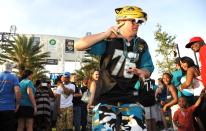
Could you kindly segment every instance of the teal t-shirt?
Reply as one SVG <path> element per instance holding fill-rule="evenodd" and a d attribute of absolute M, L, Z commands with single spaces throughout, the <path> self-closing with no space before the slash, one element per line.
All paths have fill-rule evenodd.
<path fill-rule="evenodd" d="M 32 106 L 32 104 L 29 97 L 27 92 L 27 88 L 32 88 L 33 96 L 35 94 L 36 90 L 34 86 L 32 81 L 28 79 L 24 79 L 20 82 L 20 86 L 21 98 L 20 105 L 23 106 Z"/>
<path fill-rule="evenodd" d="M 173 72 L 172 73 L 172 77 L 173 75 L 172 80 L 172 84 L 177 88 L 181 83 L 181 78 L 183 77 L 183 73 L 181 69 L 179 69 Z"/>

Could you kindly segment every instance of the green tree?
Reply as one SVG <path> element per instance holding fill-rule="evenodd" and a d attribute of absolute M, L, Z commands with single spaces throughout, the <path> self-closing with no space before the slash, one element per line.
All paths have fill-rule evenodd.
<path fill-rule="evenodd" d="M 34 45 L 34 38 L 33 36 L 28 38 L 24 35 L 21 36 L 19 35 L 16 37 L 14 42 L 8 41 L 9 42 L 5 45 L 3 46 L 2 44 L 1 49 L 2 49 L 4 53 L 1 53 L 0 56 L 0 60 L 1 62 L 6 61 L 12 61 L 16 66 L 17 71 L 16 73 L 21 76 L 23 70 L 25 69 L 29 69 L 33 71 L 34 72 L 33 76 L 35 81 L 37 78 L 41 78 L 44 76 L 45 72 L 47 72 L 44 67 L 46 63 L 46 58 L 49 57 L 50 53 L 48 52 L 42 52 L 41 48 L 44 46 L 39 43 L 35 43 Z"/>
<path fill-rule="evenodd" d="M 174 66 L 174 60 L 177 54 L 176 52 L 177 46 L 177 44 L 175 42 L 176 37 L 174 36 L 169 35 L 167 32 L 163 31 L 161 25 L 158 24 L 157 27 L 157 29 L 154 34 L 155 38 L 155 39 L 158 43 L 158 48 L 155 50 L 156 54 L 156 58 L 159 58 L 156 61 L 159 73 L 170 72 L 174 71 L 175 67 Z"/>
<path fill-rule="evenodd" d="M 87 57 L 84 57 L 82 60 L 81 64 L 81 68 L 80 70 L 76 70 L 76 72 L 78 75 L 79 80 L 83 80 L 85 77 L 89 77 L 89 74 L 92 69 L 99 69 L 100 64 L 99 66 L 100 57 L 95 55 L 87 54 Z"/>

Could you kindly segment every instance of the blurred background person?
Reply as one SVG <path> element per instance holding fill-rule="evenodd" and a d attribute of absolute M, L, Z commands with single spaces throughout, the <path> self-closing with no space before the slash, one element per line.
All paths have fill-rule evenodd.
<path fill-rule="evenodd" d="M 96 82 L 98 81 L 99 77 L 99 70 L 95 69 L 91 70 L 90 73 L 88 83 L 88 87 L 90 94 L 88 101 L 87 107 L 88 113 L 88 118 L 87 116 L 88 120 L 87 118 L 88 123 L 87 126 L 88 130 L 92 130 L 92 119 L 93 113 L 92 115 L 92 110 L 94 106 L 94 99 L 96 88 Z"/>
<path fill-rule="evenodd" d="M 18 77 L 13 74 L 11 74 L 13 66 L 12 63 L 8 62 L 6 62 L 2 65 L 3 67 L 3 72 L 0 73 L 0 131 L 16 131 L 15 124 L 16 126 L 15 112 L 18 110 L 20 102 L 20 93 L 19 82 Z"/>
<path fill-rule="evenodd" d="M 51 115 L 50 119 L 51 123 L 51 127 L 55 127 L 55 125 L 57 117 L 56 111 L 55 108 L 56 110 L 55 105 L 55 96 L 53 90 L 52 91 L 51 81 L 46 81 L 48 90 L 49 91 L 49 95 L 50 107 L 51 111 L 50 109 L 51 113 Z"/>
<path fill-rule="evenodd" d="M 19 109 L 17 113 L 18 119 L 18 127 L 17 131 L 23 131 L 25 127 L 27 131 L 32 131 L 33 129 L 33 120 L 34 116 L 37 112 L 37 108 L 35 98 L 35 94 L 36 90 L 32 81 L 32 76 L 33 72 L 30 70 L 25 70 L 23 74 L 22 79 L 20 83 L 21 98 L 20 105 Z"/>
<path fill-rule="evenodd" d="M 73 104 L 73 119 L 75 130 L 76 131 L 80 131 L 81 121 L 81 100 L 82 94 L 81 90 L 78 86 L 77 82 L 78 78 L 76 73 L 71 73 L 70 82 L 75 85 L 75 91 L 73 95 L 73 102 L 72 100 Z"/>
<path fill-rule="evenodd" d="M 161 102 L 164 101 L 166 101 L 167 97 L 167 90 L 163 82 L 162 78 L 158 78 L 157 82 L 157 86 L 158 86 L 155 92 L 155 96 L 157 104 L 158 104 L 157 109 L 158 111 L 159 109 L 159 113 L 157 113 L 157 118 L 158 116 L 157 122 L 157 126 L 159 129 L 162 128 L 162 124 L 164 127 L 164 128 L 168 128 L 164 126 L 166 125 L 164 124 L 163 124 L 162 115 L 161 115 L 162 113 L 160 112 L 162 108 Z"/>
<path fill-rule="evenodd" d="M 70 83 L 70 74 L 69 72 L 65 72 L 63 76 L 61 77 L 61 81 L 58 82 L 58 86 L 56 92 L 56 101 L 57 103 L 56 108 L 58 117 L 57 119 L 56 126 L 56 130 L 59 131 L 65 130 L 72 131 L 73 131 L 73 104 L 72 102 L 73 98 L 73 94 L 75 91 L 75 85 Z"/>
<path fill-rule="evenodd" d="M 49 92 L 47 83 L 42 83 L 42 81 L 41 80 L 37 80 L 35 86 L 36 84 L 37 90 L 35 96 L 35 98 L 37 106 L 37 113 L 35 117 L 36 129 L 38 131 L 50 131 L 51 129 L 51 111 L 50 107 Z"/>
<path fill-rule="evenodd" d="M 171 115 L 169 115 L 169 118 L 171 118 L 173 117 L 175 111 L 179 108 L 177 104 L 178 101 L 177 90 L 171 82 L 172 78 L 172 75 L 169 73 L 163 73 L 162 79 L 165 86 L 166 86 L 167 92 L 167 97 L 166 101 L 161 101 L 161 105 L 163 106 L 162 111 L 163 117 L 161 118 L 163 118 L 163 122 L 166 122 L 166 120 L 164 120 L 165 118 L 165 113 L 170 110 L 167 109 L 171 109 Z M 173 124 L 173 127 L 175 131 L 177 127 Z M 166 128 L 167 131 L 167 123 L 164 123 Z M 171 120 L 173 119 L 169 119 Z"/>
<path fill-rule="evenodd" d="M 86 131 L 87 121 L 87 103 L 86 103 L 82 101 L 81 104 L 81 127 L 82 125 L 81 131 Z M 87 87 L 88 83 L 88 78 L 84 78 L 82 81 L 82 85 L 81 90 L 82 94 L 88 90 L 88 85 Z"/>
<path fill-rule="evenodd" d="M 181 63 L 180 65 L 181 58 L 179 57 L 177 57 L 174 62 L 175 64 L 175 71 L 174 71 L 170 74 L 172 74 L 172 81 L 171 81 L 175 88 L 178 89 L 178 88 L 181 84 L 181 78 L 182 78 L 184 74 L 181 68 Z"/>
<path fill-rule="evenodd" d="M 200 72 L 201 70 L 201 75 L 203 83 L 204 83 L 204 87 L 206 88 L 206 45 L 204 41 L 201 37 L 195 37 L 191 38 L 188 44 L 187 43 L 185 47 L 187 48 L 191 48 L 194 52 L 199 52 L 199 59 L 201 63 L 201 68 Z"/>
<path fill-rule="evenodd" d="M 180 108 L 176 111 L 173 117 L 173 121 L 176 126 L 178 127 L 178 131 L 195 131 L 195 128 L 193 124 L 194 123 L 193 120 L 194 120 L 193 118 L 193 114 L 196 109 L 200 104 L 202 100 L 204 94 L 201 94 L 197 101 L 196 101 L 194 105 L 190 106 L 188 106 L 187 99 L 184 97 L 180 97 L 179 100 L 178 104 Z"/>
<path fill-rule="evenodd" d="M 195 89 L 200 88 L 204 89 L 204 86 L 200 87 L 200 86 L 201 85 L 197 84 L 200 78 L 200 72 L 198 68 L 195 64 L 193 60 L 189 57 L 186 56 L 181 58 L 181 66 L 186 75 L 181 79 L 182 84 L 180 88 L 180 91 L 183 93 L 181 94 L 189 98 L 190 97 L 199 96 L 201 92 L 200 91 L 197 95 L 195 92 Z M 193 98 L 192 101 L 189 101 L 191 105 L 192 104 L 194 103 L 194 102 Z"/>

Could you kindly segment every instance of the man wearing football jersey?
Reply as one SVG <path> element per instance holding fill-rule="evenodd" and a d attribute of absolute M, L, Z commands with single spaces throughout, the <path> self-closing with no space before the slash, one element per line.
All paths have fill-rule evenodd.
<path fill-rule="evenodd" d="M 116 14 L 116 19 L 117 25 L 110 27 L 107 31 L 100 33 L 84 37 L 75 43 L 75 48 L 78 50 L 87 50 L 89 47 L 89 53 L 95 54 L 101 56 L 100 65 L 100 78 L 97 83 L 96 100 L 96 105 L 93 110 L 95 111 L 93 118 L 93 130 L 104 130 L 102 129 L 111 130 L 147 130 L 144 122 L 144 111 L 139 102 L 144 105 L 144 102 L 142 102 L 139 93 L 139 89 L 143 86 L 139 86 L 142 84 L 137 85 L 137 83 L 143 83 L 138 80 L 144 81 L 144 79 L 149 78 L 154 69 L 153 63 L 151 58 L 147 44 L 144 40 L 137 36 L 137 32 L 141 24 L 147 20 L 147 15 L 141 8 L 134 6 L 125 6 L 120 8 L 115 9 Z"/>

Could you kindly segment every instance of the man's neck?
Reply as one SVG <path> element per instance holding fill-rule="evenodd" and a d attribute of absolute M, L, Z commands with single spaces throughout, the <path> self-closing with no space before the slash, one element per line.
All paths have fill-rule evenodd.
<path fill-rule="evenodd" d="M 176 69 L 179 70 L 182 68 L 179 66 L 177 66 Z"/>
<path fill-rule="evenodd" d="M 180 110 L 183 111 L 185 110 L 185 107 L 180 107 Z"/>
<path fill-rule="evenodd" d="M 131 42 L 134 37 L 135 36 L 128 36 L 127 34 L 123 33 L 122 34 L 123 38 L 127 40 L 129 42 Z"/>
<path fill-rule="evenodd" d="M 201 43 L 200 48 L 198 52 L 200 52 L 201 48 L 206 44 L 202 44 Z"/>
<path fill-rule="evenodd" d="M 126 41 L 130 43 L 132 41 L 133 37 L 125 37 L 125 39 L 128 40 Z"/>
<path fill-rule="evenodd" d="M 72 83 L 77 83 L 74 81 L 69 81 Z"/>
<path fill-rule="evenodd" d="M 71 82 L 64 82 L 65 85 L 69 84 Z"/>

